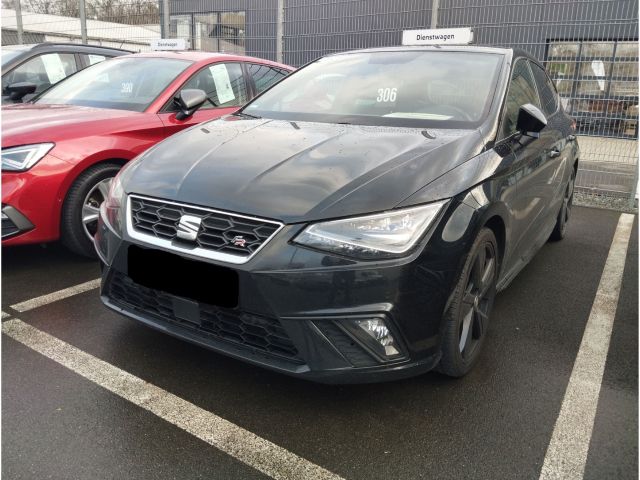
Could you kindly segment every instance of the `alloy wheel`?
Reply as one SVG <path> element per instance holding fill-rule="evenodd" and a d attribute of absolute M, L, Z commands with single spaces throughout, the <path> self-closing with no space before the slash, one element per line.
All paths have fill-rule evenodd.
<path fill-rule="evenodd" d="M 99 214 L 100 205 L 106 200 L 111 184 L 113 177 L 109 177 L 100 181 L 90 189 L 84 200 L 82 207 L 82 223 L 84 231 L 88 238 L 92 241 L 97 229 L 97 225 Z"/>
<path fill-rule="evenodd" d="M 493 243 L 487 242 L 478 251 L 473 261 L 471 270 L 464 293 L 462 301 L 462 318 L 459 329 L 459 351 L 463 359 L 471 358 L 481 338 L 486 332 L 490 312 L 495 294 L 495 279 L 497 270 L 496 251 Z"/>

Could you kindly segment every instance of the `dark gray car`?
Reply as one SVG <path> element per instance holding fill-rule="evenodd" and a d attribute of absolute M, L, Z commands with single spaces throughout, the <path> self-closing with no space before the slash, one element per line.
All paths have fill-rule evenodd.
<path fill-rule="evenodd" d="M 479 47 L 401 47 L 349 52 L 324 57 L 290 75 L 233 115 L 191 128 L 166 140 L 127 165 L 114 180 L 107 200 L 103 205 L 95 244 L 103 263 L 102 299 L 109 307 L 153 327 L 235 357 L 293 375 L 328 382 L 375 381 L 412 375 L 435 368 L 450 376 L 463 376 L 477 363 L 486 335 L 495 294 L 507 285 L 548 239 L 562 240 L 570 214 L 579 153 L 573 120 L 564 113 L 555 88 L 542 67 L 523 51 Z"/>
<path fill-rule="evenodd" d="M 2 46 L 2 104 L 15 103 L 20 103 L 24 100 L 38 94 L 64 78 L 88 66 L 113 57 L 133 53 L 126 50 L 97 46 L 67 43 L 40 43 L 42 44 Z"/>

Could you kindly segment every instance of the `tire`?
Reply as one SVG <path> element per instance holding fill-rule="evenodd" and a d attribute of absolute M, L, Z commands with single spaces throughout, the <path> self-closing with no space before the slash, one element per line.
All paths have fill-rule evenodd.
<path fill-rule="evenodd" d="M 560 241 L 565 237 L 567 224 L 571 215 L 573 197 L 576 171 L 572 170 L 571 176 L 566 187 L 561 207 L 557 217 L 555 226 L 550 236 L 550 240 L 555 241 Z"/>
<path fill-rule="evenodd" d="M 121 165 L 113 162 L 108 162 L 95 165 L 83 172 L 74 182 L 68 192 L 62 208 L 61 225 L 61 241 L 69 250 L 80 255 L 92 258 L 97 258 L 92 238 L 96 230 L 100 203 L 106 199 L 110 182 L 120 170 Z"/>
<path fill-rule="evenodd" d="M 477 362 L 481 348 L 484 343 L 495 296 L 499 262 L 497 241 L 493 231 L 487 228 L 482 228 L 473 243 L 453 293 L 451 304 L 444 315 L 441 342 L 441 360 L 436 370 L 450 377 L 461 377 L 468 373 Z"/>

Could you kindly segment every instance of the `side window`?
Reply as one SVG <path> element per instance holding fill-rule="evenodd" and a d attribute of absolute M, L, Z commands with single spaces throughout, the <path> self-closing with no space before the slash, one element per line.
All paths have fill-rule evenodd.
<path fill-rule="evenodd" d="M 248 96 L 245 81 L 240 63 L 218 63 L 204 68 L 191 77 L 181 89 L 198 89 L 203 90 L 207 95 L 208 99 L 201 109 L 207 109 L 221 107 L 242 106 L 248 101 Z"/>
<path fill-rule="evenodd" d="M 542 106 L 542 110 L 547 117 L 555 113 L 558 107 L 557 94 L 546 73 L 538 64 L 531 63 L 531 67 L 538 89 Z"/>
<path fill-rule="evenodd" d="M 514 66 L 506 97 L 503 121 L 500 138 L 505 138 L 516 132 L 516 125 L 520 106 L 529 103 L 541 108 L 536 89 L 534 80 L 528 65 L 529 62 L 523 59 L 519 59 Z"/>
<path fill-rule="evenodd" d="M 40 93 L 47 88 L 77 71 L 74 53 L 48 53 L 30 59 L 17 67 L 11 72 L 3 78 L 2 86 L 4 94 L 7 86 L 14 83 L 23 82 L 28 82 L 33 83 L 37 86 L 36 93 Z"/>
<path fill-rule="evenodd" d="M 248 64 L 249 72 L 254 81 L 258 95 L 268 88 L 279 81 L 287 75 L 285 71 L 264 65 L 252 64 Z"/>
<path fill-rule="evenodd" d="M 83 60 L 84 65 L 89 66 L 99 63 L 111 57 L 107 57 L 103 55 L 95 54 L 80 54 Z"/>

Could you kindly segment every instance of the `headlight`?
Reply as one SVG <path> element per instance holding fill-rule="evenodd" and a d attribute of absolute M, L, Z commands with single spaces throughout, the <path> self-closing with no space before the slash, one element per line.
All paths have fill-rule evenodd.
<path fill-rule="evenodd" d="M 111 230 L 115 232 L 118 236 L 122 236 L 123 214 L 122 209 L 126 197 L 122 180 L 124 173 L 136 163 L 138 159 L 134 159 L 126 164 L 118 173 L 111 182 L 110 188 L 106 199 L 101 206 L 101 213 L 103 220 L 107 223 Z"/>
<path fill-rule="evenodd" d="M 318 223 L 311 225 L 295 238 L 294 242 L 311 247 L 340 254 L 368 259 L 383 258 L 389 256 L 400 255 L 409 251 L 417 242 L 432 223 L 447 201 L 441 201 L 431 204 L 362 217 Z"/>
<path fill-rule="evenodd" d="M 134 166 L 138 164 L 151 149 L 146 152 L 136 157 L 124 165 L 112 181 L 110 187 L 109 192 L 106 199 L 101 206 L 101 215 L 103 219 L 108 225 L 118 236 L 122 236 L 122 226 L 124 223 L 122 208 L 124 207 L 126 197 L 125 186 L 129 175 Z"/>
<path fill-rule="evenodd" d="M 54 147 L 55 143 L 44 143 L 40 144 L 36 144 L 3 149 L 1 153 L 2 161 L 2 171 L 25 171 L 31 168 L 40 160 Z"/>

